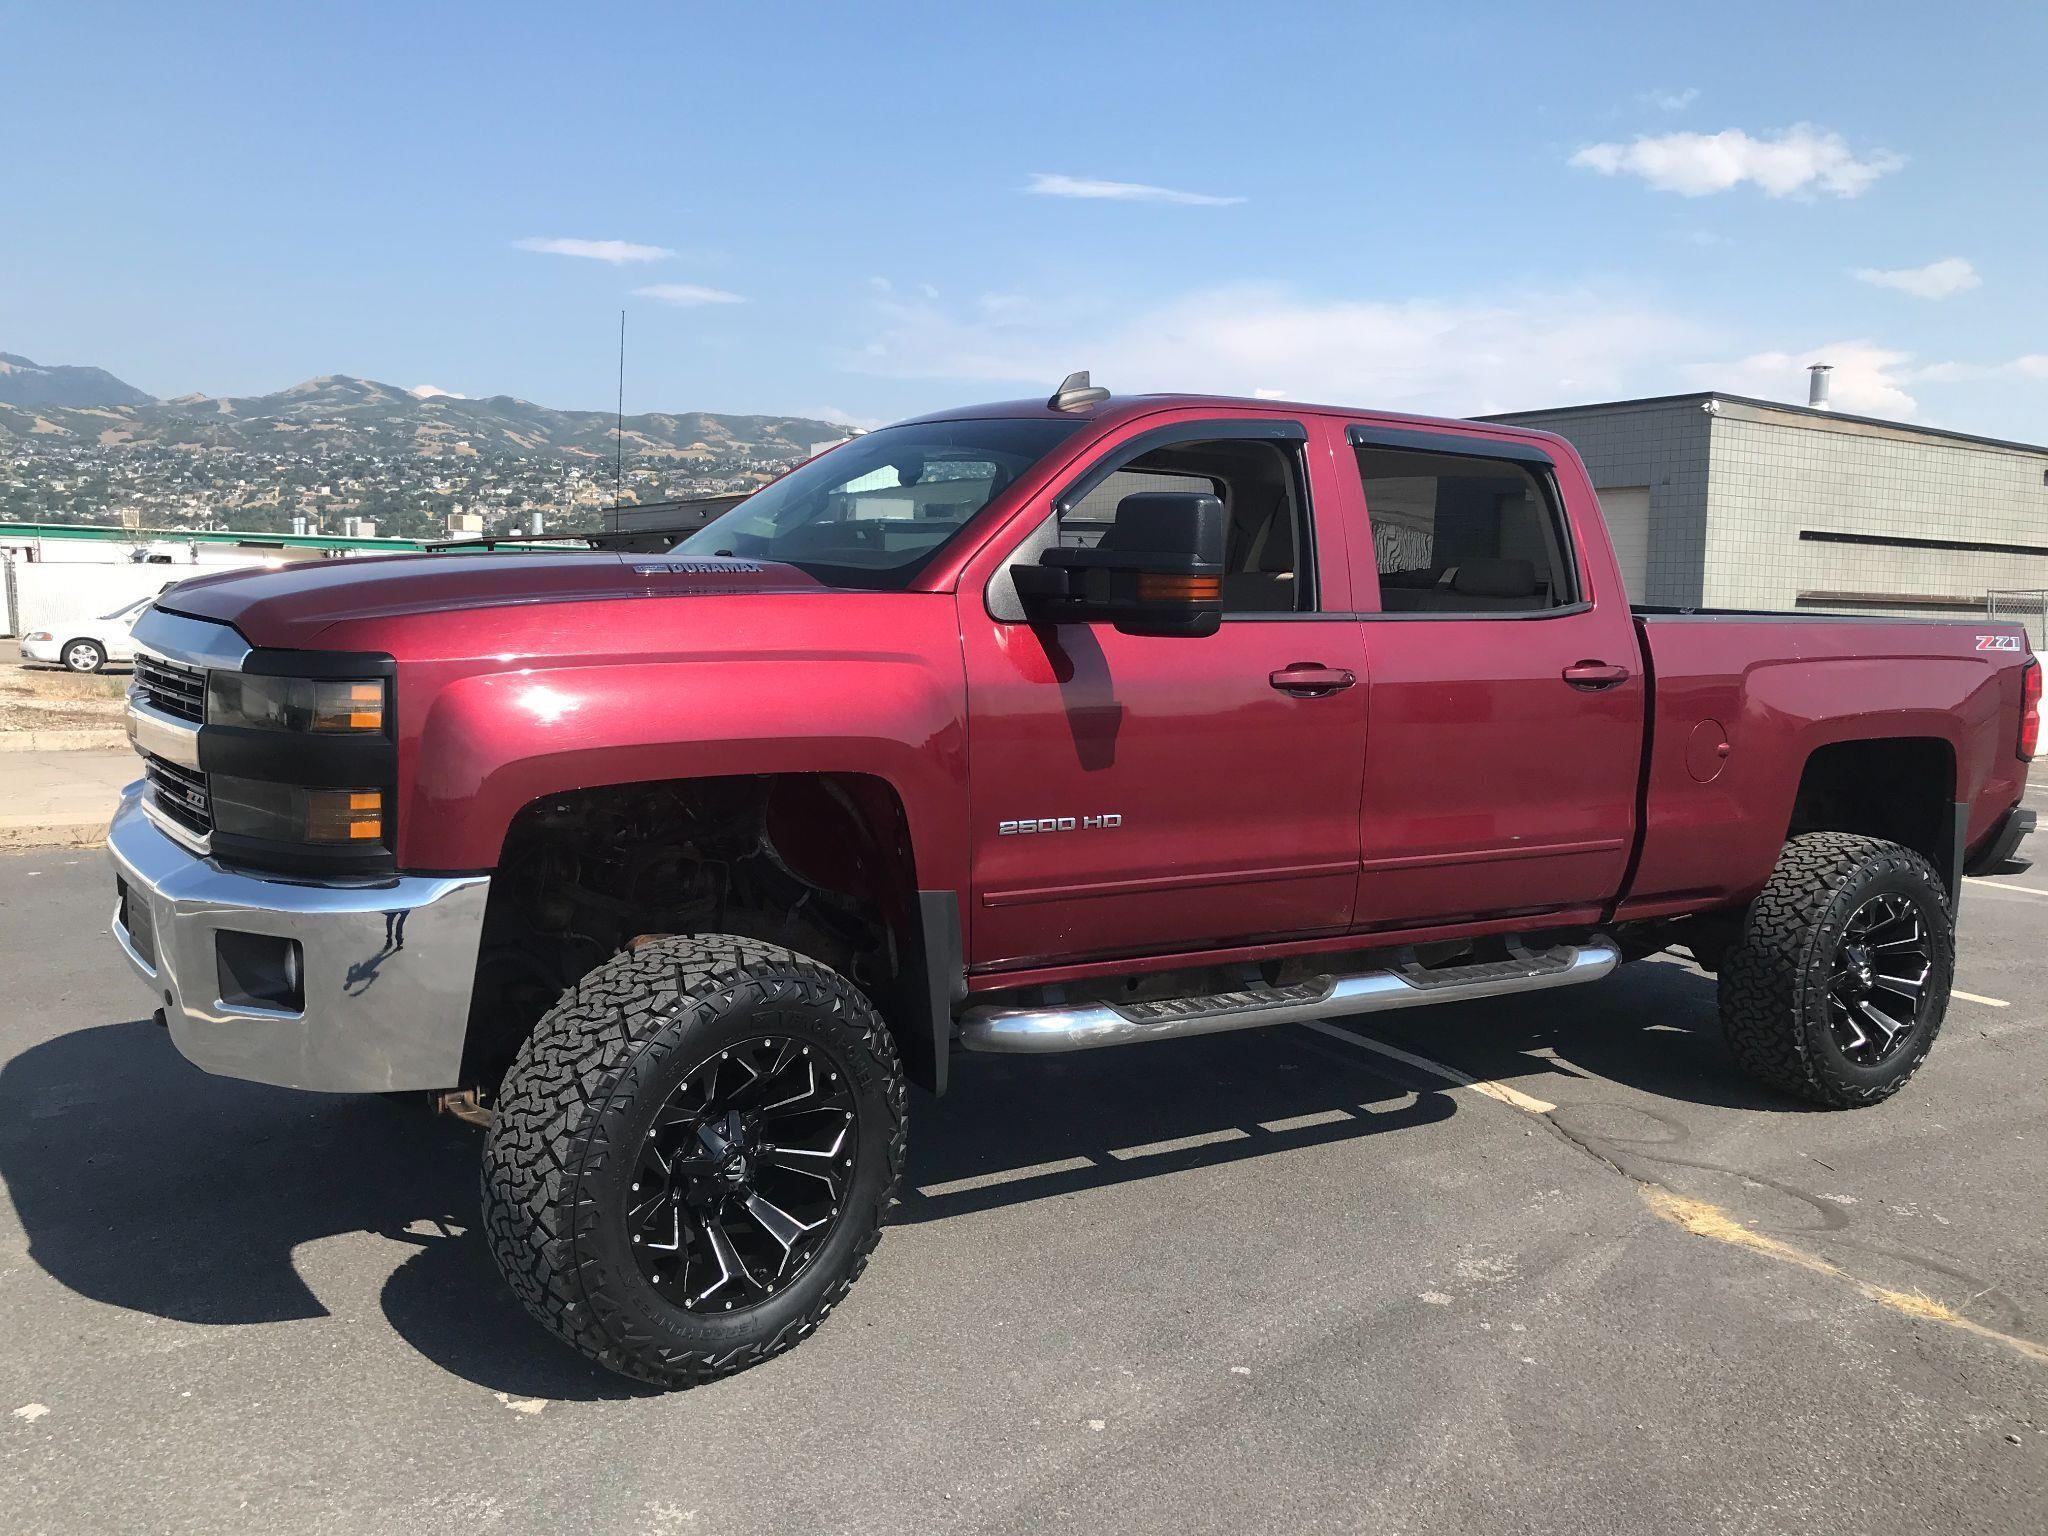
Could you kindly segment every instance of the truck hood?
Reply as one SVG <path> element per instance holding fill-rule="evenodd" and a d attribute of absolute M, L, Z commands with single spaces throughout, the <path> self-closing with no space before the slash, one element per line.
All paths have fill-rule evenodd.
<path fill-rule="evenodd" d="M 268 571 L 220 573 L 181 582 L 162 593 L 156 606 L 175 613 L 227 623 L 257 647 L 314 648 L 320 632 L 339 622 L 492 607 L 635 598 L 817 592 L 828 589 L 796 568 L 782 564 L 730 558 L 564 551 L 532 554 L 406 555 L 339 559 Z"/>

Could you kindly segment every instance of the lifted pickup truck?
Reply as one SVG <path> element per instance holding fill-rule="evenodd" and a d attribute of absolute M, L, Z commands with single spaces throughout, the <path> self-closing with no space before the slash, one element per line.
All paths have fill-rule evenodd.
<path fill-rule="evenodd" d="M 143 617 L 128 720 L 145 770 L 112 821 L 117 942 L 157 997 L 177 1048 L 206 1071 L 318 1091 L 427 1091 L 484 1119 L 484 1228 L 509 1283 L 539 1320 L 607 1367 L 681 1386 L 757 1363 L 810 1334 L 864 1269 L 904 1164 L 908 1086 L 943 1093 L 952 1051 L 1058 1052 L 1566 986 L 1673 945 L 1716 973 L 1732 1059 L 1773 1087 L 1831 1107 L 1870 1104 L 1898 1090 L 1929 1053 L 1948 999 L 1960 875 L 2008 854 L 2033 819 L 2018 807 L 2039 728 L 2040 672 L 2015 625 L 1630 609 L 1584 467 L 1562 439 L 1523 429 L 1248 400 L 1109 396 L 1078 381 L 1052 398 L 947 412 L 868 433 L 797 468 L 668 551 L 404 556 L 182 582 Z"/>

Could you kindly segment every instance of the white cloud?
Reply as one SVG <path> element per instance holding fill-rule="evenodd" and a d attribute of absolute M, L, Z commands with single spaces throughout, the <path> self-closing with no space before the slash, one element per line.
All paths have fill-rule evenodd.
<path fill-rule="evenodd" d="M 1196 291 L 1135 310 L 1116 305 L 1090 311 L 1067 299 L 990 309 L 895 301 L 876 305 L 880 326 L 868 345 L 844 362 L 850 370 L 896 377 L 965 380 L 1040 388 L 1082 365 L 1121 393 L 1157 389 L 1251 394 L 1282 378 L 1294 396 L 1460 414 L 1557 404 L 1561 396 L 1584 398 L 1623 392 L 1674 350 L 1698 352 L 1703 338 L 1692 325 L 1646 304 L 1592 293 L 1532 294 L 1496 300 L 1309 299 L 1277 285 L 1245 284 Z"/>
<path fill-rule="evenodd" d="M 1571 157 L 1570 164 L 1608 175 L 1634 174 L 1655 188 L 1694 197 L 1725 191 L 1750 181 L 1774 198 L 1820 190 L 1845 198 L 1858 196 L 1882 176 L 1902 167 L 1904 159 L 1887 151 L 1873 151 L 1859 158 L 1840 135 L 1803 123 L 1777 134 L 1754 137 L 1736 128 L 1709 135 L 1689 132 L 1639 137 L 1629 144 L 1605 143 L 1584 146 Z"/>
<path fill-rule="evenodd" d="M 1153 185 L 1074 177 L 1061 174 L 1035 173 L 1021 190 L 1029 194 L 1081 199 L 1130 201 L 1198 206 L 1224 206 L 1245 202 L 1242 196 L 1226 196 L 1172 189 Z"/>
<path fill-rule="evenodd" d="M 2025 354 L 2003 363 L 1987 364 L 1953 361 L 1930 364 L 1917 368 L 1912 375 L 1916 380 L 1938 383 L 1972 383 L 2010 378 L 2016 378 L 2032 381 L 2048 381 L 2048 354 Z"/>
<path fill-rule="evenodd" d="M 1699 99 L 1701 92 L 1694 86 L 1675 91 L 1654 89 L 1640 93 L 1636 98 L 1639 103 L 1662 111 L 1673 112 L 1683 111 Z"/>
<path fill-rule="evenodd" d="M 728 291 L 694 284 L 671 283 L 644 286 L 632 290 L 634 295 L 679 307 L 690 307 L 745 303 L 744 297 Z"/>
<path fill-rule="evenodd" d="M 1970 261 L 1957 257 L 1937 260 L 1919 268 L 1891 269 L 1856 268 L 1853 275 L 1860 281 L 1927 299 L 1940 299 L 1981 286 L 1981 279 Z"/>
<path fill-rule="evenodd" d="M 411 395 L 422 400 L 437 398 L 462 399 L 469 398 L 459 393 L 447 390 L 431 384 L 421 384 L 410 388 L 407 392 Z"/>
<path fill-rule="evenodd" d="M 525 251 L 590 259 L 617 265 L 666 259 L 676 254 L 668 248 L 617 240 L 599 240 L 572 238 L 526 237 L 513 242 L 515 248 Z"/>
<path fill-rule="evenodd" d="M 1688 365 L 1684 371 L 1695 387 L 1804 404 L 1807 398 L 1809 365 L 1821 363 L 1831 364 L 1831 403 L 1835 408 L 1853 413 L 1908 419 L 1918 414 L 1918 403 L 1904 386 L 1919 379 L 1949 381 L 1954 365 L 1914 366 L 1912 354 L 1860 339 L 1833 342 L 1797 352 L 1765 351 L 1732 361 Z"/>

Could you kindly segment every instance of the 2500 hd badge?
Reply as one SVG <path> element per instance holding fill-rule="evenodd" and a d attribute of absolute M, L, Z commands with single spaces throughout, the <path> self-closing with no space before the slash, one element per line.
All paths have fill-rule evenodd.
<path fill-rule="evenodd" d="M 1097 815 L 1071 816 L 1000 821 L 999 836 L 1005 836 L 1087 830 L 1105 830 L 1120 827 L 1124 819 L 1117 812 Z"/>

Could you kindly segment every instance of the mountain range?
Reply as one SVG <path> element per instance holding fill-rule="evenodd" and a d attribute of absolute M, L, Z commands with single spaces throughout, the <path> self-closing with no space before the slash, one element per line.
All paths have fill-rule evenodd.
<path fill-rule="evenodd" d="M 0 352 L 0 404 L 25 406 L 86 407 L 153 404 L 155 398 L 97 367 L 45 366 L 15 354 Z"/>
<path fill-rule="evenodd" d="M 403 388 L 343 375 L 325 375 L 274 393 L 247 397 L 213 397 L 197 394 L 159 400 L 98 368 L 40 365 L 14 354 L 0 353 L 0 444 L 207 447 L 276 451 L 299 446 L 428 457 L 553 454 L 603 460 L 612 456 L 615 420 L 611 412 L 552 409 L 507 395 L 473 398 Z M 624 452 L 636 462 L 802 458 L 810 444 L 844 437 L 845 428 L 814 418 L 688 412 L 631 414 L 624 421 Z"/>

